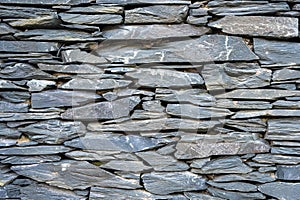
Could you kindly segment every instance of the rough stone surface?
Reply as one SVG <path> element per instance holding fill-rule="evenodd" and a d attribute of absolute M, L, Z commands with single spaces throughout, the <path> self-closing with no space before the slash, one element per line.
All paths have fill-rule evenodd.
<path fill-rule="evenodd" d="M 110 14 L 92 15 L 76 14 L 66 13 L 62 13 L 58 15 L 60 17 L 62 21 L 69 23 L 78 24 L 96 25 L 107 24 L 120 24 L 122 21 L 123 20 L 121 15 Z"/>
<path fill-rule="evenodd" d="M 255 36 L 275 37 L 282 38 L 287 38 L 298 37 L 298 18 L 278 17 L 252 16 L 227 16 L 217 21 L 210 23 L 209 26 L 216 28 L 220 28 L 224 32 L 230 34 L 240 35 Z"/>
<path fill-rule="evenodd" d="M 283 199 L 290 200 L 299 198 L 300 193 L 299 190 L 300 184 L 298 183 L 292 183 L 278 182 L 275 182 L 271 183 L 267 183 L 259 186 L 259 191 L 260 191 L 265 194 L 279 199 Z"/>
<path fill-rule="evenodd" d="M 45 42 L 41 42 L 23 41 L 0 41 L 0 51 L 3 52 L 18 52 L 22 53 L 29 52 L 46 52 L 57 51 L 58 49 L 58 45 L 55 43 Z"/>
<path fill-rule="evenodd" d="M 205 179 L 202 177 L 197 175 L 190 172 L 153 172 L 151 173 L 147 173 L 142 175 L 142 179 L 146 190 L 152 193 L 161 195 L 168 194 L 176 192 L 184 191 L 203 190 L 207 188 L 205 184 Z"/>

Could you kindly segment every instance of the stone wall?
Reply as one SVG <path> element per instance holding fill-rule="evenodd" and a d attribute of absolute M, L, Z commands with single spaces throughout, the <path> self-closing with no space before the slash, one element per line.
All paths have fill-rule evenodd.
<path fill-rule="evenodd" d="M 300 46 L 298 32 L 298 22 L 300 6 L 300 0 L 243 1 L 239 0 L 231 1 L 214 0 L 197 2 L 184 0 L 0 0 L 0 65 L 0 199 L 45 200 L 121 200 L 162 199 L 185 200 L 211 200 L 276 199 L 295 200 L 300 199 L 300 101 Z"/>

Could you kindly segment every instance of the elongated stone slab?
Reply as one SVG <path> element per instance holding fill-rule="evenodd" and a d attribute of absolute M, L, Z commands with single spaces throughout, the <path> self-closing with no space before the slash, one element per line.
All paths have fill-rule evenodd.
<path fill-rule="evenodd" d="M 89 3 L 92 1 L 90 0 L 28 0 L 0 0 L 0 3 L 3 4 L 19 4 L 36 5 L 40 5 L 38 4 L 47 5 L 76 5 Z"/>
<path fill-rule="evenodd" d="M 57 112 L 52 112 L 50 113 L 0 113 L 0 122 L 18 121 L 29 120 L 36 120 L 47 119 L 51 119 L 60 118 L 60 117 Z"/>
<path fill-rule="evenodd" d="M 189 166 L 185 163 L 177 160 L 173 157 L 168 155 L 162 155 L 154 151 L 149 151 L 145 152 L 140 152 L 135 154 L 138 156 L 149 164 L 153 167 L 155 171 L 184 171 L 189 169 Z"/>
<path fill-rule="evenodd" d="M 146 165 L 141 161 L 136 161 L 118 160 L 112 160 L 100 166 L 101 168 L 114 170 L 130 172 L 143 172 L 148 171 L 152 169 L 150 166 Z"/>
<path fill-rule="evenodd" d="M 171 130 L 177 129 L 184 130 L 189 130 L 194 131 L 192 130 L 206 131 L 210 128 L 211 128 L 220 123 L 221 122 L 209 120 L 211 121 L 208 121 L 192 120 L 172 118 L 165 118 L 161 119 L 139 120 L 133 120 L 127 121 L 117 124 L 109 124 L 93 123 L 89 123 L 88 125 L 88 129 L 94 131 L 122 131 L 131 132 L 148 131 Z"/>
<path fill-rule="evenodd" d="M 199 74 L 195 73 L 177 72 L 179 71 L 164 69 L 139 69 L 133 72 L 126 73 L 126 76 L 137 79 L 137 85 L 139 86 L 154 87 L 190 87 L 194 85 L 200 85 L 204 83 L 203 79 L 202 78 Z"/>
<path fill-rule="evenodd" d="M 243 101 L 228 99 L 219 99 L 216 101 L 216 105 L 215 107 L 231 109 L 247 110 L 250 109 L 250 110 L 255 109 L 262 109 L 260 110 L 270 109 L 272 108 L 272 104 L 270 102 L 266 101 Z"/>
<path fill-rule="evenodd" d="M 300 79 L 300 71 L 286 68 L 283 69 L 274 71 L 272 78 L 273 81 L 283 81 L 296 79 Z"/>
<path fill-rule="evenodd" d="M 281 119 L 269 119 L 268 122 L 268 128 L 267 133 L 265 136 L 266 139 L 273 140 L 281 140 L 296 141 L 300 141 L 299 128 L 300 118 L 283 118 Z"/>
<path fill-rule="evenodd" d="M 257 55 L 261 58 L 259 61 L 261 64 L 269 65 L 273 64 L 284 65 L 289 65 L 300 64 L 300 43 L 295 42 L 277 41 L 269 40 L 254 38 L 254 50 Z"/>
<path fill-rule="evenodd" d="M 227 63 L 225 64 L 215 64 L 205 65 L 201 72 L 202 75 L 205 81 L 206 86 L 208 90 L 232 89 L 241 88 L 254 88 L 266 86 L 270 84 L 271 75 L 272 71 L 267 69 L 260 68 L 259 64 L 237 63 Z"/>
<path fill-rule="evenodd" d="M 74 91 L 54 90 L 47 90 L 42 92 L 36 93 L 32 93 L 31 104 L 32 108 L 41 108 L 62 107 L 67 107 L 83 105 L 87 103 L 93 102 L 97 99 L 101 99 L 101 96 L 96 94 L 95 92 L 83 91 Z"/>
<path fill-rule="evenodd" d="M 85 133 L 86 130 L 84 124 L 80 122 L 66 122 L 58 120 L 47 120 L 49 121 L 44 121 L 32 124 L 27 126 L 23 128 L 19 128 L 18 130 L 26 134 L 31 140 L 36 141 L 40 143 L 53 144 L 60 144 L 67 140 L 73 139 L 73 138 L 81 136 Z"/>
<path fill-rule="evenodd" d="M 187 0 L 175 0 L 171 1 L 167 0 L 112 0 L 108 2 L 109 1 L 103 0 L 97 0 L 96 2 L 100 4 L 112 4 L 127 5 L 131 5 L 148 4 L 181 4 L 189 4 L 191 3 Z"/>
<path fill-rule="evenodd" d="M 253 192 L 257 191 L 257 186 L 249 183 L 239 182 L 221 183 L 210 181 L 207 183 L 212 186 L 226 190 L 232 191 L 249 192 Z"/>
<path fill-rule="evenodd" d="M 300 110 L 284 109 L 275 109 L 271 110 L 267 110 L 251 111 L 237 111 L 235 115 L 230 118 L 234 119 L 240 119 L 258 117 L 264 116 L 277 117 L 300 117 Z"/>
<path fill-rule="evenodd" d="M 182 37 L 188 39 L 188 37 L 197 36 L 201 36 L 209 32 L 210 29 L 203 27 L 197 27 L 190 25 L 186 24 L 162 25 L 157 25 L 124 25 L 115 27 L 115 26 L 110 27 L 106 27 L 102 30 L 103 34 L 102 35 L 106 38 L 112 40 L 126 40 L 130 39 L 139 40 L 159 39 L 166 38 L 180 38 Z"/>
<path fill-rule="evenodd" d="M 213 179 L 214 182 L 224 182 L 241 181 L 248 181 L 262 183 L 271 182 L 276 180 L 274 176 L 275 175 L 272 175 L 267 173 L 253 172 L 249 172 L 251 173 L 243 174 L 236 174 L 224 175 L 218 176 Z"/>
<path fill-rule="evenodd" d="M 19 113 L 24 113 L 28 112 L 29 106 L 29 104 L 25 103 L 12 103 L 4 101 L 1 101 L 0 99 L 0 110 L 5 113 L 16 113 L 21 112 Z"/>
<path fill-rule="evenodd" d="M 183 5 L 184 6 L 178 5 L 153 5 L 155 6 L 141 7 L 128 10 L 125 10 L 125 24 L 133 24 L 137 23 L 141 24 L 148 23 L 179 23 L 183 22 L 188 13 L 188 7 Z"/>
<path fill-rule="evenodd" d="M 137 152 L 151 149 L 162 146 L 166 142 L 163 140 L 134 135 L 122 135 L 114 133 L 115 134 L 103 133 L 89 133 L 82 137 L 78 138 L 65 142 L 65 145 L 71 147 L 78 148 L 86 150 L 109 151 L 111 152 L 115 151 L 126 152 Z"/>
<path fill-rule="evenodd" d="M 233 114 L 235 114 L 234 113 L 227 109 L 205 107 L 201 107 L 189 104 L 168 104 L 166 110 L 166 111 L 168 114 L 177 116 L 185 118 L 200 119 L 215 118 L 219 118 L 229 116 Z"/>
<path fill-rule="evenodd" d="M 262 194 L 258 192 L 247 192 L 249 193 L 237 192 L 227 191 L 219 189 L 213 188 L 208 188 L 208 191 L 213 195 L 221 198 L 228 199 L 265 199 L 266 197 Z"/>
<path fill-rule="evenodd" d="M 250 172 L 254 170 L 244 164 L 240 158 L 236 156 L 232 156 L 232 157 L 221 158 L 210 161 L 204 165 L 201 169 L 197 169 L 193 170 L 195 173 L 206 174 L 216 174 L 220 173 L 227 174 L 233 174 L 235 173 L 240 174 L 238 173 L 245 174 Z"/>
<path fill-rule="evenodd" d="M 44 182 L 51 185 L 70 190 L 79 189 L 85 189 L 92 186 L 117 187 L 115 188 L 134 189 L 140 187 L 138 183 L 122 178 L 106 171 L 85 161 L 79 161 L 65 160 L 60 162 L 46 163 L 37 164 L 29 165 L 24 165 L 14 166 L 10 168 L 18 174 L 28 177 L 40 182 Z"/>
<path fill-rule="evenodd" d="M 288 11 L 290 10 L 289 5 L 285 2 L 275 3 L 271 3 L 267 1 L 249 1 L 251 0 L 245 1 L 221 1 L 215 0 L 213 1 L 209 1 L 208 6 L 209 10 L 212 14 L 221 16 L 232 15 L 245 15 L 258 14 L 262 14 L 275 13 L 281 11 Z"/>
<path fill-rule="evenodd" d="M 68 200 L 83 200 L 87 199 L 83 196 L 81 196 L 72 191 L 58 188 L 49 186 L 50 185 L 44 184 L 30 184 L 24 187 L 21 187 L 20 192 L 20 197 L 23 199 L 46 199 L 50 197 L 53 199 Z"/>
<path fill-rule="evenodd" d="M 236 133 L 238 134 L 216 135 L 197 135 L 193 134 L 187 135 L 182 136 L 176 146 L 176 150 L 177 150 L 175 154 L 176 158 L 181 159 L 186 159 L 201 158 L 208 157 L 214 155 L 232 155 L 254 153 L 259 153 L 268 152 L 270 148 L 268 144 L 264 140 L 260 139 L 257 135 L 253 134 L 248 134 Z"/>
<path fill-rule="evenodd" d="M 299 198 L 300 194 L 300 183 L 292 183 L 278 182 L 275 182 L 271 183 L 267 183 L 259 186 L 259 191 L 267 195 L 280 199 L 293 200 Z"/>
<path fill-rule="evenodd" d="M 197 190 L 204 190 L 207 188 L 206 183 L 205 185 L 206 179 L 201 176 L 199 176 L 190 172 L 153 172 L 151 173 L 143 174 L 142 177 L 144 184 L 146 190 L 154 194 L 164 195 L 176 192 L 190 191 Z"/>
<path fill-rule="evenodd" d="M 67 50 L 62 52 L 62 56 L 64 63 L 82 63 L 99 64 L 103 64 L 107 63 L 107 60 L 105 58 L 94 55 L 95 54 L 88 53 L 79 49 L 70 49 L 72 50 Z"/>
<path fill-rule="evenodd" d="M 58 49 L 58 45 L 57 43 L 43 42 L 22 41 L 0 41 L 0 51 L 3 52 L 18 52 L 22 53 L 35 52 L 48 52 L 57 51 Z"/>
<path fill-rule="evenodd" d="M 101 43 L 95 51 L 99 55 L 112 62 L 122 62 L 126 64 L 135 63 L 151 63 L 160 62 L 162 63 L 187 62 L 197 63 L 215 61 L 247 61 L 259 59 L 246 45 L 241 38 L 231 36 L 217 35 L 205 35 L 196 39 L 191 39 L 180 41 L 163 42 L 159 41 L 149 43 L 145 41 L 138 42 L 128 41 L 114 41 Z M 190 53 L 191 45 L 193 48 L 193 54 Z"/>
<path fill-rule="evenodd" d="M 71 150 L 71 148 L 62 146 L 55 145 L 51 145 L 49 146 L 46 145 L 42 146 L 36 146 L 20 147 L 2 148 L 0 150 L 0 155 L 49 155 L 54 154 L 63 153 L 67 152 Z"/>
<path fill-rule="evenodd" d="M 3 35 L 15 33 L 17 32 L 17 30 L 4 23 L 0 23 L 0 35 Z"/>
<path fill-rule="evenodd" d="M 236 129 L 247 132 L 257 132 L 264 133 L 266 130 L 267 126 L 266 122 L 261 119 L 257 118 L 252 118 L 250 119 L 235 120 L 227 119 L 225 121 L 225 125 L 231 128 Z"/>
<path fill-rule="evenodd" d="M 1 163 L 14 165 L 27 164 L 33 164 L 47 162 L 53 162 L 60 161 L 61 159 L 61 157 L 56 155 L 34 155 L 28 156 L 22 155 L 20 156 L 10 156 L 0 161 Z"/>
<path fill-rule="evenodd" d="M 59 72 L 63 73 L 80 74 L 101 74 L 105 71 L 100 68 L 93 65 L 87 64 L 71 64 L 67 65 L 55 64 L 43 64 L 41 63 L 37 65 L 41 70 L 46 71 Z"/>
<path fill-rule="evenodd" d="M 225 16 L 225 17 L 217 21 L 207 24 L 212 27 L 221 29 L 224 33 L 240 35 L 267 37 L 285 38 L 289 38 L 298 37 L 298 18 L 279 17 L 255 16 Z"/>
<path fill-rule="evenodd" d="M 96 14 L 94 13 L 101 14 L 123 14 L 124 10 L 125 9 L 121 6 L 117 6 L 107 5 L 108 6 L 101 5 L 105 3 L 98 4 L 100 5 L 92 5 L 85 7 L 73 7 L 65 12 L 70 13 L 83 13 Z M 109 3 L 106 1 L 104 2 L 107 3 Z"/>
<path fill-rule="evenodd" d="M 123 117 L 129 116 L 130 113 L 134 108 L 140 102 L 140 98 L 137 96 L 133 96 L 131 97 L 125 98 L 110 102 L 101 102 L 93 104 L 91 104 L 80 107 L 69 109 L 60 116 L 64 119 L 80 119 L 84 120 L 107 119 L 115 119 Z"/>
<path fill-rule="evenodd" d="M 248 99 L 261 100 L 274 100 L 279 98 L 286 97 L 300 96 L 300 91 L 285 90 L 267 89 L 237 89 L 227 93 L 221 94 L 214 96 L 217 98 L 224 99 L 222 98 L 241 99 L 245 99 L 250 100 Z"/>
<path fill-rule="evenodd" d="M 257 154 L 253 159 L 253 161 L 255 161 L 259 163 L 279 164 L 288 164 L 286 165 L 293 164 L 299 164 L 300 162 L 300 158 L 296 156 L 284 155 L 265 154 L 264 154 Z"/>
<path fill-rule="evenodd" d="M 92 15 L 78 14 L 64 13 L 60 13 L 59 15 L 62 21 L 69 23 L 76 24 L 96 25 L 109 24 L 118 24 L 122 23 L 123 19 L 124 18 L 120 15 L 116 14 L 96 14 Z"/>
<path fill-rule="evenodd" d="M 89 33 L 81 31 L 68 30 L 58 29 L 60 30 L 42 29 L 36 29 L 32 30 L 27 30 L 27 31 L 14 34 L 14 36 L 18 38 L 18 39 L 25 40 L 46 41 L 71 41 L 69 42 L 76 41 L 80 42 L 93 41 L 98 41 L 102 39 L 102 37 L 94 37 Z"/>

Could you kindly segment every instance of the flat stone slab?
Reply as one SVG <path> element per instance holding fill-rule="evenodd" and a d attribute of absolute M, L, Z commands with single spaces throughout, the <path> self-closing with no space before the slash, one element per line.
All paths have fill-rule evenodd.
<path fill-rule="evenodd" d="M 104 170 L 85 161 L 79 161 L 66 160 L 58 162 L 45 163 L 29 165 L 22 165 L 10 167 L 13 171 L 20 175 L 28 177 L 35 180 L 39 182 L 44 182 L 50 185 L 70 190 L 79 189 L 85 189 L 92 186 L 114 187 L 118 188 L 131 189 L 139 188 L 140 186 L 138 183 L 122 178 Z"/>
<path fill-rule="evenodd" d="M 276 175 L 277 179 L 284 180 L 288 180 L 299 181 L 300 179 L 300 165 L 295 165 L 291 166 L 287 165 L 278 165 L 277 168 Z"/>
<path fill-rule="evenodd" d="M 217 28 L 221 29 L 224 33 L 240 35 L 253 36 L 266 37 L 285 38 L 289 38 L 298 37 L 298 18 L 282 17 L 278 17 L 256 16 L 225 16 L 224 18 L 208 24 L 211 27 Z"/>
<path fill-rule="evenodd" d="M 135 8 L 129 10 L 125 10 L 125 24 L 133 24 L 137 23 L 141 24 L 148 23 L 182 23 L 187 15 L 188 13 L 188 6 L 182 5 L 156 5 L 152 6 Z"/>
<path fill-rule="evenodd" d="M 0 41 L 0 51 L 3 52 L 18 52 L 22 53 L 35 52 L 48 52 L 57 51 L 58 49 L 58 44 L 56 43 L 46 42 L 42 42 L 24 41 Z"/>
<path fill-rule="evenodd" d="M 249 172 L 251 173 L 243 174 L 234 174 L 217 176 L 212 180 L 215 182 L 224 182 L 241 181 L 248 181 L 260 183 L 264 183 L 271 182 L 276 180 L 274 176 L 274 175 L 266 173 L 254 172 Z"/>
<path fill-rule="evenodd" d="M 187 0 L 171 0 L 173 1 L 167 0 L 110 0 L 109 2 L 105 0 L 97 0 L 96 2 L 100 4 L 110 4 L 127 5 L 132 5 L 149 4 L 182 4 L 189 4 L 191 3 Z"/>
<path fill-rule="evenodd" d="M 279 119 L 269 119 L 268 122 L 268 128 L 265 138 L 269 140 L 281 140 L 296 141 L 300 141 L 299 130 L 299 126 L 300 118 L 281 118 L 283 119 L 277 118 Z"/>
<path fill-rule="evenodd" d="M 277 41 L 254 38 L 254 49 L 255 53 L 260 57 L 259 63 L 266 65 L 291 65 L 300 64 L 300 43 L 295 42 Z"/>
<path fill-rule="evenodd" d="M 175 155 L 177 159 L 188 159 L 201 158 L 208 157 L 214 155 L 233 155 L 253 153 L 261 153 L 269 151 L 270 147 L 265 141 L 257 137 L 256 135 L 237 133 L 238 134 L 224 135 L 197 135 L 193 134 L 187 135 L 182 136 L 176 146 L 176 151 Z"/>
<path fill-rule="evenodd" d="M 25 0 L 0 0 L 0 3 L 3 4 L 20 4 L 37 5 L 41 4 L 48 5 L 77 5 L 82 4 L 91 3 L 91 0 L 29 0 L 31 1 Z"/>
<path fill-rule="evenodd" d="M 114 24 L 121 24 L 123 20 L 123 18 L 121 15 L 115 14 L 100 14 L 88 15 L 82 14 L 64 13 L 60 13 L 59 16 L 60 17 L 62 21 L 69 23 L 75 24 L 92 25 Z"/>
<path fill-rule="evenodd" d="M 271 183 L 267 183 L 259 186 L 259 191 L 267 195 L 280 199 L 293 200 L 299 198 L 300 194 L 300 183 L 292 183 L 278 182 L 275 182 Z"/>
<path fill-rule="evenodd" d="M 130 41 L 118 41 L 102 42 L 95 51 L 97 54 L 111 62 L 121 62 L 126 64 L 135 63 L 166 63 L 185 62 L 196 63 L 216 61 L 246 61 L 257 60 L 258 58 L 247 46 L 241 38 L 231 36 L 217 35 L 205 35 L 196 39 L 189 39 L 181 41 L 177 41 L 163 42 L 159 41 L 153 42 L 142 41 L 138 42 L 129 40 Z M 193 54 L 190 53 L 190 48 L 193 47 Z"/>
<path fill-rule="evenodd" d="M 206 179 L 201 176 L 185 171 L 187 172 L 157 172 L 147 173 L 142 175 L 142 179 L 146 190 L 154 194 L 164 195 L 176 192 L 190 191 L 197 190 L 205 190 L 207 187 L 205 183 Z"/>
<path fill-rule="evenodd" d="M 63 153 L 71 151 L 71 148 L 63 146 L 55 145 L 44 145 L 42 146 L 36 146 L 20 147 L 2 148 L 0 150 L 0 155 L 10 155 L 8 156 L 15 155 L 47 155 Z"/>
<path fill-rule="evenodd" d="M 226 63 L 224 64 L 213 64 L 205 65 L 201 72 L 202 75 L 205 81 L 205 84 L 208 90 L 215 90 L 243 88 L 257 88 L 266 86 L 270 85 L 271 75 L 272 71 L 267 69 L 261 68 L 258 64 L 250 63 L 252 64 L 244 63 Z"/>
<path fill-rule="evenodd" d="M 155 39 L 174 38 L 184 38 L 188 39 L 190 37 L 197 36 L 201 36 L 209 32 L 211 29 L 204 27 L 198 27 L 187 24 L 158 25 L 154 24 L 152 25 L 124 25 L 118 26 L 106 27 L 101 31 L 103 32 L 102 36 L 110 40 L 126 40 L 130 39 L 137 40 L 151 40 Z"/>

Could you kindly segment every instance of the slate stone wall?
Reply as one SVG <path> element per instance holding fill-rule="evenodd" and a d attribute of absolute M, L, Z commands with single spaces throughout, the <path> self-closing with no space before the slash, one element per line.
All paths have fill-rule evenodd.
<path fill-rule="evenodd" d="M 45 200 L 121 200 L 162 199 L 185 200 L 211 200 L 276 199 L 295 200 L 300 199 L 300 101 L 300 47 L 298 31 L 300 0 L 230 1 L 215 0 L 198 2 L 185 0 L 0 0 L 0 148 L 0 199 Z"/>

